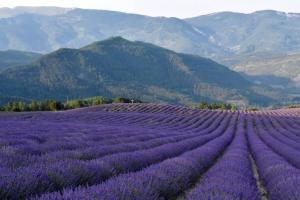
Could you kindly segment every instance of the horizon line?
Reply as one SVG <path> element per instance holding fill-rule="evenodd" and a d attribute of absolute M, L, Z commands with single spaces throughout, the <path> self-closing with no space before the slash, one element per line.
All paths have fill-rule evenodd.
<path fill-rule="evenodd" d="M 212 12 L 204 14 L 197 15 L 189 17 L 166 16 L 162 15 L 149 15 L 141 13 L 132 12 L 119 10 L 103 9 L 93 8 L 73 7 L 50 6 L 25 6 L 21 5 L 19 6 L 8 6 L 0 7 L 0 11 L 2 9 L 11 9 L 11 10 L 19 8 L 50 8 L 65 9 L 74 10 L 76 9 L 89 10 L 106 11 L 123 13 L 127 14 L 140 15 L 150 17 L 160 17 L 171 18 L 186 19 L 198 17 L 202 16 L 206 16 L 213 15 L 221 13 L 230 13 L 241 14 L 250 15 L 258 12 L 269 11 L 285 14 L 299 14 L 300 16 L 300 11 L 298 12 L 288 12 L 279 10 L 271 9 L 265 9 L 257 10 L 249 12 L 245 12 L 228 10 Z"/>

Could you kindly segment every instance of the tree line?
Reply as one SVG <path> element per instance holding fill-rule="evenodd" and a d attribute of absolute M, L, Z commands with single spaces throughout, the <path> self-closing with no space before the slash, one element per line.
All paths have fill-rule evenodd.
<path fill-rule="evenodd" d="M 202 102 L 197 105 L 196 104 L 196 108 L 202 109 L 217 110 L 217 109 L 224 110 L 236 110 L 238 109 L 237 105 L 233 104 L 225 103 L 214 103 Z"/>
<path fill-rule="evenodd" d="M 143 102 L 137 99 L 131 99 L 120 97 L 119 97 L 112 99 L 106 98 L 101 96 L 97 96 L 92 98 L 69 100 L 64 102 L 53 100 L 38 101 L 26 102 L 22 101 L 14 102 L 9 102 L 9 103 L 5 105 L 0 107 L 0 111 L 14 112 L 39 111 L 59 111 L 79 108 L 104 104 L 117 103 L 141 103 Z"/>

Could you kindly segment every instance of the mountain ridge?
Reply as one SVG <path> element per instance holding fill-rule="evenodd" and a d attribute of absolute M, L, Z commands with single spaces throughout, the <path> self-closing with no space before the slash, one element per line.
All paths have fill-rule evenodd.
<path fill-rule="evenodd" d="M 189 104 L 203 100 L 233 102 L 243 104 L 253 103 L 262 104 L 266 104 L 271 101 L 275 101 L 273 97 L 261 95 L 263 94 L 255 89 L 255 86 L 246 80 L 237 73 L 211 60 L 195 55 L 182 54 L 150 44 L 142 42 L 132 42 L 119 37 L 114 37 L 103 41 L 91 44 L 79 49 L 74 49 L 64 48 L 43 56 L 32 64 L 11 68 L 3 71 L 0 75 L 0 96 L 19 96 L 25 98 L 35 98 L 40 99 L 53 98 L 60 99 L 86 97 L 101 95 L 110 97 L 121 96 L 138 98 L 145 101 L 171 102 L 182 104 Z"/>
<path fill-rule="evenodd" d="M 218 62 L 229 66 L 231 69 L 236 70 L 236 65 L 232 65 L 229 61 L 238 58 L 259 55 L 256 59 L 264 59 L 264 54 L 270 54 L 271 56 L 298 53 L 300 52 L 300 36 L 297 31 L 300 26 L 300 22 L 298 18 L 300 14 L 268 10 L 259 11 L 247 14 L 231 12 L 222 12 L 185 19 L 162 17 L 153 17 L 137 14 L 124 13 L 116 11 L 111 11 L 87 9 L 71 9 L 66 12 L 58 15 L 43 15 L 30 12 L 19 14 L 10 18 L 0 19 L 0 49 L 15 49 L 27 51 L 50 53 L 60 48 L 67 48 L 76 49 L 89 44 L 95 41 L 99 41 L 114 36 L 120 36 L 132 41 L 140 41 L 157 45 L 180 53 L 193 54 L 212 59 Z M 269 71 L 263 74 L 246 74 L 246 78 L 250 78 L 253 83 L 266 81 L 265 85 L 272 87 L 279 85 L 283 86 L 282 90 L 289 89 L 290 85 L 298 85 L 298 79 L 294 75 L 287 77 L 285 73 L 279 71 L 272 77 L 268 76 L 274 71 L 270 65 Z M 248 66 L 245 65 L 245 69 L 240 71 L 247 72 Z M 244 65 L 243 59 L 237 64 Z M 294 88 L 297 94 L 300 88 Z M 254 82 L 252 75 L 256 76 Z M 63 9 L 57 12 L 63 12 Z M 287 78 L 291 80 L 282 80 Z"/>
<path fill-rule="evenodd" d="M 115 11 L 73 8 L 63 12 L 65 8 L 62 8 L 62 14 L 56 15 L 43 15 L 32 12 L 24 12 L 18 15 L 0 20 L 0 38 L 2 42 L 0 49 L 13 49 L 47 53 L 63 47 L 76 48 L 113 36 L 121 36 L 130 40 L 137 40 L 155 44 L 178 52 L 194 54 L 215 59 L 219 61 L 223 58 L 240 54 L 269 51 L 282 53 L 287 52 L 300 51 L 300 36 L 294 33 L 295 28 L 300 26 L 300 22 L 296 19 L 300 14 L 269 10 L 258 11 L 247 14 L 231 12 L 221 12 L 189 18 L 183 19 L 171 17 L 151 17 L 146 15 L 126 13 Z M 48 8 L 35 8 L 36 10 Z M 29 30 L 24 32 L 24 27 Z"/>
<path fill-rule="evenodd" d="M 64 14 L 69 11 L 75 8 L 67 8 L 51 6 L 43 6 L 39 7 L 29 6 L 17 6 L 12 8 L 6 7 L 4 7 L 0 8 L 0 19 L 3 18 L 15 17 L 16 16 L 27 13 L 44 15 L 48 15 L 50 16 Z"/>
<path fill-rule="evenodd" d="M 114 11 L 74 8 L 60 15 L 43 15 L 27 12 L 21 17 L 19 15 L 0 20 L 0 26 L 2 30 L 0 37 L 3 41 L 0 49 L 16 49 L 28 51 L 46 52 L 50 52 L 62 47 L 77 48 L 88 44 L 94 41 L 98 41 L 113 36 L 121 36 L 130 40 L 138 40 L 155 44 L 179 52 L 196 54 L 207 57 L 213 58 L 217 58 L 221 56 L 229 56 L 240 52 L 255 51 L 262 51 L 270 49 L 269 47 L 260 50 L 261 46 L 268 45 L 267 41 L 264 45 L 252 45 L 253 39 L 239 47 L 235 40 L 229 38 L 228 31 L 234 30 L 234 26 L 238 26 L 242 30 L 246 31 L 255 29 L 252 25 L 254 20 L 249 18 L 263 17 L 268 13 L 274 13 L 276 23 L 282 23 L 283 16 L 288 16 L 290 17 L 298 15 L 294 13 L 286 13 L 278 11 L 259 11 L 248 14 L 243 14 L 231 12 L 221 12 L 184 19 L 169 17 L 151 17 L 146 15 L 125 13 Z M 235 31 L 233 38 L 242 39 L 246 36 L 242 31 Z M 220 24 L 219 19 L 229 20 L 227 28 Z M 24 33 L 20 33 L 22 26 L 29 26 L 30 30 Z M 268 24 L 262 25 L 258 24 L 254 25 L 263 27 L 264 31 L 268 29 Z M 246 23 L 239 22 L 240 18 L 246 18 Z M 264 32 L 258 32 L 256 38 L 261 37 Z M 213 24 L 216 24 L 222 29 L 218 30 Z M 294 38 L 298 41 L 298 36 L 294 35 L 290 40 Z M 284 43 L 281 42 L 278 47 L 284 47 Z M 236 16 L 236 19 L 230 19 L 230 16 Z M 217 33 L 225 34 L 222 38 Z M 208 22 L 203 23 L 202 17 Z M 283 32 L 279 37 L 285 37 Z M 299 50 L 299 45 L 293 48 Z M 285 28 L 278 26 L 279 30 Z M 266 21 L 263 18 L 258 21 Z M 8 31 L 14 28 L 14 32 Z M 79 25 L 82 29 L 77 29 Z M 47 27 L 53 27 L 49 30 Z M 243 40 L 251 40 L 246 38 Z"/>
<path fill-rule="evenodd" d="M 151 16 L 140 13 L 132 13 L 123 11 L 119 11 L 104 9 L 87 8 L 73 7 L 48 6 L 17 6 L 13 7 L 0 7 L 0 15 L 1 17 L 1 13 L 5 13 L 9 11 L 15 13 L 15 15 L 14 16 L 26 13 L 33 13 L 31 14 L 39 13 L 42 15 L 53 15 L 64 14 L 67 12 L 78 9 L 79 10 L 101 11 L 114 12 L 137 15 L 142 16 L 154 17 L 161 18 L 159 17 L 166 18 L 175 18 L 185 20 L 183 19 L 188 19 L 203 16 L 209 16 L 217 14 L 225 13 L 229 13 L 240 14 L 249 15 L 259 13 L 275 13 L 283 15 L 284 14 L 288 15 L 290 14 L 294 15 L 292 14 L 300 15 L 300 12 L 288 12 L 279 10 L 269 9 L 263 9 L 250 12 L 227 11 L 220 11 L 188 17 L 165 16 L 161 15 L 162 16 Z M 47 11 L 48 9 L 48 12 L 44 12 Z"/>

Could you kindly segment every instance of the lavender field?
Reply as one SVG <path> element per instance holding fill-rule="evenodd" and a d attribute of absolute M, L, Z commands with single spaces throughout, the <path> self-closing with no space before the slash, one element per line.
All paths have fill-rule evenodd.
<path fill-rule="evenodd" d="M 5 113 L 0 114 L 0 199 L 83 200 L 160 200 L 164 199 L 177 200 L 232 200 L 239 199 L 256 200 L 260 199 L 289 200 L 300 200 L 300 109 L 285 109 L 254 112 L 238 111 L 209 111 L 169 105 L 145 104 L 113 104 L 59 112 Z"/>

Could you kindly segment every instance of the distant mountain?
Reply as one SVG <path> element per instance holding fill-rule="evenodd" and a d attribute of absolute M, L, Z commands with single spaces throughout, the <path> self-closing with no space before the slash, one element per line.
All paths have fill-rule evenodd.
<path fill-rule="evenodd" d="M 193 18 L 187 19 L 185 21 L 196 27 L 206 35 L 208 35 L 212 42 L 215 42 L 219 47 L 236 54 L 249 54 L 265 52 L 284 53 L 298 51 L 300 51 L 300 34 L 299 30 L 300 26 L 300 14 L 294 13 L 287 13 L 269 10 L 260 11 L 249 14 L 236 13 L 228 12 L 224 12 L 201 16 Z"/>
<path fill-rule="evenodd" d="M 59 15 L 64 14 L 71 10 L 72 10 L 72 8 L 68 8 L 52 7 L 35 7 L 17 6 L 19 7 L 10 8 L 6 7 L 2 8 L 0 8 L 0 18 L 6 18 L 13 17 L 27 13 L 43 15 L 50 16 Z"/>
<path fill-rule="evenodd" d="M 180 103 L 190 103 L 206 100 L 234 102 L 238 104 L 257 104 L 264 105 L 281 99 L 269 90 L 265 90 L 252 84 L 246 80 L 239 74 L 209 59 L 206 59 L 198 56 L 178 53 L 151 44 L 140 42 L 132 42 L 119 37 L 115 37 L 100 42 L 96 42 L 80 49 L 67 49 L 65 48 L 43 56 L 34 63 L 18 67 L 11 68 L 0 73 L 0 96 L 7 96 L 20 97 L 28 99 L 60 99 L 84 97 L 103 95 L 109 97 L 121 96 L 137 98 L 147 101 L 154 101 Z"/>
<path fill-rule="evenodd" d="M 269 10 L 264 11 L 260 11 L 248 14 L 225 12 L 202 16 L 194 18 L 186 19 L 187 22 L 201 30 L 212 38 L 213 41 L 217 41 L 220 48 L 225 48 L 234 53 L 229 56 L 220 55 L 214 58 L 219 62 L 228 66 L 233 70 L 244 73 L 245 78 L 258 84 L 270 86 L 274 88 L 280 88 L 293 95 L 300 96 L 300 70 L 299 66 L 300 62 L 300 14 L 294 13 L 287 13 Z"/>
<path fill-rule="evenodd" d="M 23 65 L 31 62 L 35 60 L 42 55 L 37 53 L 18 51 L 12 50 L 8 50 L 6 51 L 0 51 L 0 71 L 9 67 L 15 66 L 18 65 Z"/>
<path fill-rule="evenodd" d="M 136 40 L 154 43 L 154 44 L 180 52 L 194 53 L 200 55 L 207 55 L 224 54 L 223 50 L 211 42 L 208 37 L 204 36 L 200 31 L 184 21 L 177 18 L 155 17 L 151 17 L 140 15 L 109 11 L 97 10 L 73 9 L 64 14 L 49 16 L 26 12 L 25 14 L 19 15 L 13 17 L 0 19 L 0 49 L 15 49 L 27 51 L 42 52 L 49 52 L 63 47 L 74 48 L 78 48 L 93 42 L 105 39 L 112 36 L 121 36 L 131 40 Z"/>
<path fill-rule="evenodd" d="M 93 42 L 105 39 L 112 36 L 121 36 L 130 40 L 137 40 L 152 43 L 179 52 L 190 53 L 215 59 L 221 60 L 228 57 L 243 54 L 249 54 L 265 52 L 281 53 L 287 53 L 300 51 L 300 36 L 299 32 L 300 24 L 300 14 L 279 12 L 269 10 L 256 12 L 249 14 L 226 12 L 217 13 L 186 19 L 159 17 L 151 17 L 140 15 L 109 11 L 99 10 L 72 9 L 49 7 L 19 7 L 12 9 L 4 8 L 0 9 L 0 16 L 7 16 L 4 18 L 0 19 L 0 50 L 13 49 L 38 52 L 49 52 L 63 47 L 74 48 L 78 48 Z"/>
<path fill-rule="evenodd" d="M 226 64 L 236 71 L 242 72 L 251 76 L 256 80 L 274 87 L 279 87 L 287 89 L 295 90 L 296 87 L 300 88 L 300 56 L 299 52 L 294 54 L 264 54 L 242 55 L 233 57 L 225 59 L 222 62 Z"/>

